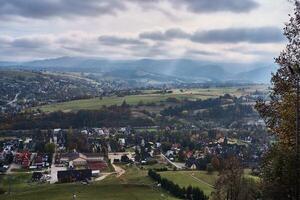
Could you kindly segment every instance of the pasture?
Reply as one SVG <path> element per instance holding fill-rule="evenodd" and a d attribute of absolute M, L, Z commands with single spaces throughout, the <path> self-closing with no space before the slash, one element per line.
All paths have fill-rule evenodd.
<path fill-rule="evenodd" d="M 113 96 L 100 98 L 94 98 L 81 100 L 77 100 L 53 104 L 37 107 L 38 108 L 45 112 L 50 112 L 59 111 L 68 112 L 82 110 L 92 110 L 99 109 L 103 106 L 120 105 L 125 101 L 130 105 L 136 105 L 142 102 L 146 104 L 149 103 L 158 103 L 165 102 L 169 98 L 175 98 L 179 100 L 185 99 L 189 99 L 193 100 L 200 99 L 216 98 L 220 96 L 225 94 L 229 94 L 239 96 L 251 91 L 255 91 L 255 89 L 262 89 L 257 86 L 250 86 L 242 90 L 237 87 L 209 88 L 183 89 L 173 89 L 171 93 L 159 93 L 154 90 L 145 90 L 142 94 L 136 95 L 130 95 L 122 97 Z"/>

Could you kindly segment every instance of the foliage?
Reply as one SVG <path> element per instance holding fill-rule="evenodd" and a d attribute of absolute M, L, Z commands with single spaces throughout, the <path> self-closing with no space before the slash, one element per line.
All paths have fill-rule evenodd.
<path fill-rule="evenodd" d="M 99 127 L 104 126 L 108 127 L 125 126 L 131 125 L 132 126 L 153 126 L 153 121 L 148 118 L 137 118 L 132 116 L 129 108 L 125 105 L 122 106 L 115 106 L 105 107 L 99 110 L 81 110 L 77 112 L 73 112 L 65 113 L 60 111 L 46 114 L 46 113 L 35 115 L 31 113 L 22 113 L 12 116 L 9 115 L 1 118 L 0 125 L 0 129 L 32 129 L 36 128 L 40 129 L 55 128 L 67 128 L 71 126 L 75 128 L 90 127 Z"/>
<path fill-rule="evenodd" d="M 6 191 L 2 188 L 0 186 L 0 195 L 5 193 Z"/>
<path fill-rule="evenodd" d="M 88 152 L 88 143 L 87 139 L 84 134 L 79 133 L 75 134 L 72 129 L 73 128 L 69 128 L 69 130 L 67 134 L 66 141 L 67 149 L 70 151 L 77 150 L 75 151 L 82 152 Z"/>
<path fill-rule="evenodd" d="M 230 200 L 234 200 L 255 199 L 259 196 L 258 191 L 256 187 L 256 183 L 252 180 L 249 180 L 243 177 L 243 170 L 237 158 L 233 157 L 230 157 L 224 161 L 224 168 L 221 170 L 220 175 L 217 181 L 215 186 L 216 190 L 213 194 L 213 200 L 224 200 L 222 199 Z"/>
<path fill-rule="evenodd" d="M 295 12 L 293 16 L 291 16 L 289 21 L 284 29 L 284 34 L 288 40 L 288 43 L 276 61 L 280 66 L 276 74 L 273 74 L 272 81 L 272 90 L 270 96 L 271 100 L 268 102 L 261 100 L 257 102 L 256 108 L 264 120 L 271 133 L 277 138 L 277 143 L 270 148 L 263 161 L 262 166 L 263 195 L 265 199 L 296 199 L 295 189 L 299 183 L 295 182 L 296 166 L 296 157 L 295 152 L 296 136 L 295 132 L 296 128 L 296 103 L 297 105 L 296 90 L 297 84 L 299 77 L 295 72 L 300 72 L 293 69 L 295 66 L 299 66 L 300 54 L 300 4 L 297 0 L 295 3 Z"/>
<path fill-rule="evenodd" d="M 47 143 L 45 146 L 45 152 L 51 154 L 53 154 L 55 151 L 55 144 L 53 143 Z"/>
<path fill-rule="evenodd" d="M 159 183 L 160 183 L 162 188 L 168 191 L 174 195 L 174 196 L 182 199 L 183 198 L 191 199 L 196 200 L 208 200 L 208 198 L 203 192 L 203 191 L 196 187 L 193 187 L 189 186 L 188 189 L 182 188 L 177 184 L 176 184 L 169 180 L 165 178 L 162 178 L 157 172 L 150 169 L 148 172 L 148 175 L 153 179 Z"/>
<path fill-rule="evenodd" d="M 262 163 L 261 170 L 261 175 L 263 182 L 262 186 L 263 194 L 264 199 L 270 200 L 274 200 L 293 199 L 293 195 L 295 195 L 295 187 L 297 184 L 297 179 L 295 178 L 296 156 L 294 151 L 288 151 L 280 147 L 280 145 L 274 145 L 265 156 Z"/>

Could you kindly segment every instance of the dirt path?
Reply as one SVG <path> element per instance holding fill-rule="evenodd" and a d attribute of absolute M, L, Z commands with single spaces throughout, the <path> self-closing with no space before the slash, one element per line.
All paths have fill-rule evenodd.
<path fill-rule="evenodd" d="M 116 177 L 119 177 L 123 175 L 123 173 L 124 175 L 126 171 L 122 168 L 118 166 L 117 166 L 114 164 L 111 165 L 114 167 L 116 173 L 117 173 Z"/>
<path fill-rule="evenodd" d="M 112 174 L 115 174 L 113 173 L 102 173 L 102 176 L 99 177 L 94 180 L 97 181 L 101 181 L 105 179 L 107 177 Z"/>
<path fill-rule="evenodd" d="M 214 186 L 198 178 L 191 174 L 189 175 L 198 182 L 202 183 L 210 187 L 214 188 Z"/>

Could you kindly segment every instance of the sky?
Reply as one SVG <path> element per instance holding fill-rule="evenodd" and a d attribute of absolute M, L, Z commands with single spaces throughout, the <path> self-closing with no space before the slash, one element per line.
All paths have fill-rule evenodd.
<path fill-rule="evenodd" d="M 178 59 L 182 58 L 199 60 L 248 63 L 257 62 L 271 62 L 285 46 L 286 41 L 282 33 L 283 28 L 293 10 L 293 5 L 286 0 L 0 0 L 0 61 L 25 61 L 66 56 L 83 57 L 96 57 L 110 59 L 139 59 L 143 58 L 162 59 Z"/>

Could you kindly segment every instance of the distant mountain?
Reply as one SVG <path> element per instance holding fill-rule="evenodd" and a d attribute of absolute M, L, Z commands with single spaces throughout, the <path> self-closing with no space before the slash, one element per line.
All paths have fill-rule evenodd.
<path fill-rule="evenodd" d="M 237 80 L 242 80 L 255 83 L 270 83 L 271 78 L 272 74 L 272 73 L 276 72 L 277 68 L 275 66 L 271 66 L 269 67 L 263 67 L 254 69 L 246 72 L 242 72 L 236 75 L 235 78 Z"/>
<path fill-rule="evenodd" d="M 131 80 L 139 79 L 142 80 L 160 82 L 170 82 L 174 81 L 185 82 L 206 82 L 210 81 L 219 82 L 233 81 L 267 83 L 270 79 L 270 75 L 274 68 L 272 64 L 270 67 L 259 67 L 270 65 L 266 63 L 243 64 L 241 63 L 223 63 L 184 59 L 165 59 L 159 60 L 151 59 L 129 60 L 111 60 L 95 58 L 67 57 L 61 57 L 59 58 L 49 59 L 18 63 L 19 62 L 0 62 L 0 67 L 18 68 L 40 70 L 71 72 L 82 72 L 99 74 L 113 78 Z"/>

